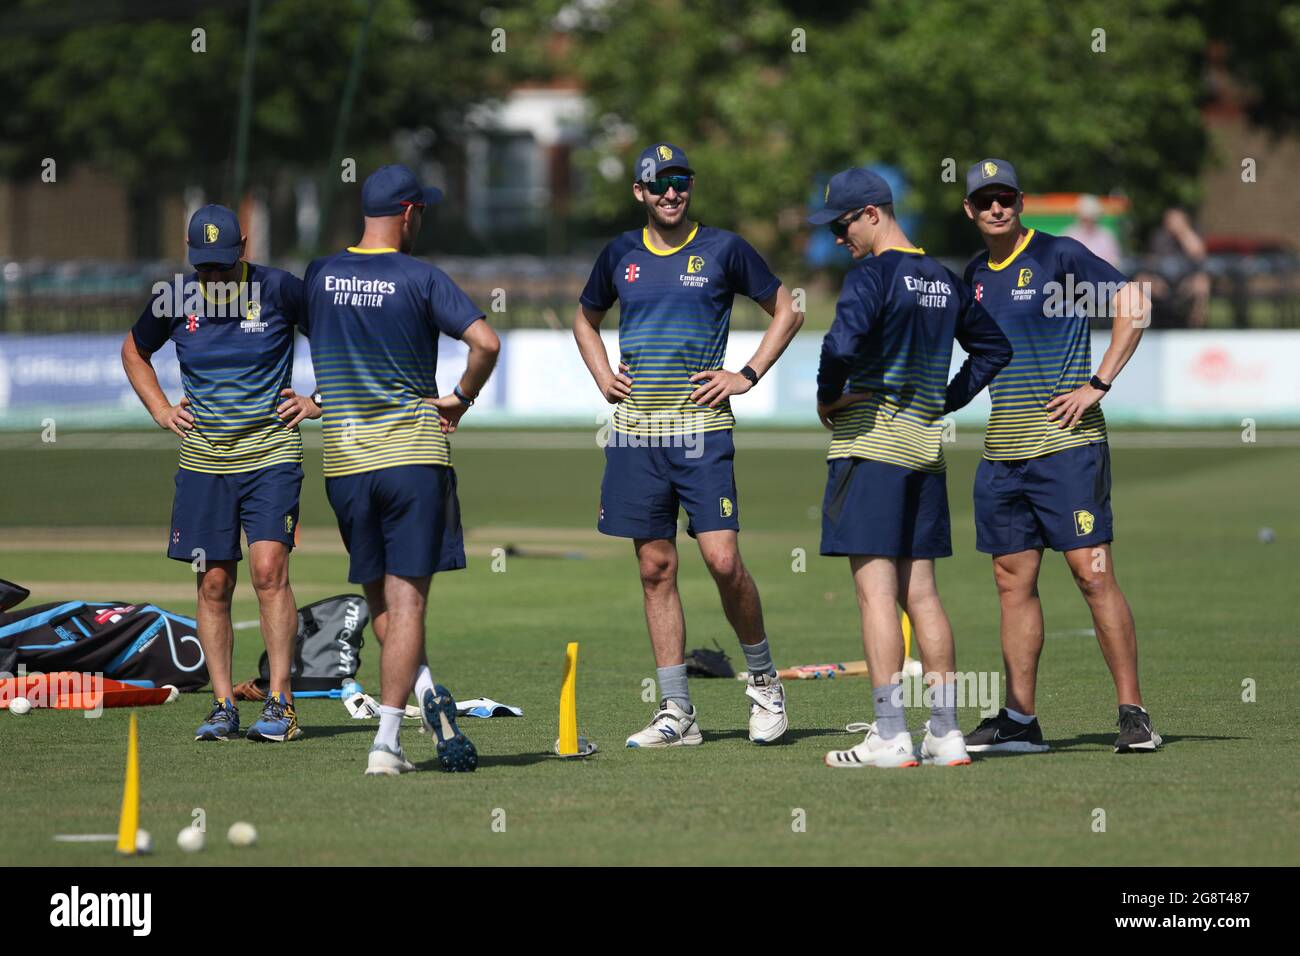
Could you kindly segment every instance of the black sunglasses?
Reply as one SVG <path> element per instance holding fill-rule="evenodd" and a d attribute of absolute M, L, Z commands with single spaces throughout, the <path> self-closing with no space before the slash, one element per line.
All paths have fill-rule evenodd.
<path fill-rule="evenodd" d="M 845 238 L 852 223 L 862 216 L 865 212 L 865 207 L 849 217 L 837 219 L 828 224 L 831 232 L 838 238 Z"/>
<path fill-rule="evenodd" d="M 995 201 L 1004 208 L 1013 208 L 1019 197 L 1019 192 L 1015 190 L 1005 190 L 983 194 L 977 193 L 969 198 L 973 207 L 979 211 L 989 210 Z"/>
<path fill-rule="evenodd" d="M 641 184 L 653 195 L 659 196 L 665 194 L 670 187 L 680 194 L 689 191 L 692 177 L 687 175 L 670 175 L 668 176 L 660 176 L 652 180 L 645 181 Z"/>
<path fill-rule="evenodd" d="M 201 273 L 215 273 L 229 271 L 234 266 L 217 263 L 205 263 L 195 265 L 196 272 Z"/>

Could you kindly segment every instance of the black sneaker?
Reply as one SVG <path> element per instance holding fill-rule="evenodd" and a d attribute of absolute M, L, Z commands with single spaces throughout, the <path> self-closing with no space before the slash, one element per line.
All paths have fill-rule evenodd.
<path fill-rule="evenodd" d="M 1154 731 L 1149 713 L 1137 705 L 1120 705 L 1119 710 L 1118 723 L 1121 729 L 1114 746 L 1115 753 L 1145 752 L 1153 752 L 1161 746 L 1162 738 Z"/>
<path fill-rule="evenodd" d="M 1026 725 L 1010 718 L 1004 708 L 994 717 L 986 718 L 971 732 L 965 735 L 967 752 L 1042 753 L 1050 747 L 1044 742 L 1039 724 L 1036 718 Z"/>

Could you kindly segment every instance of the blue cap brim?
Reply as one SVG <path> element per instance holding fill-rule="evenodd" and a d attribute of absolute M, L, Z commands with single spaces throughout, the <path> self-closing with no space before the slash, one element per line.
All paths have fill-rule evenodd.
<path fill-rule="evenodd" d="M 189 246 L 188 260 L 193 267 L 203 264 L 218 264 L 226 268 L 232 267 L 240 260 L 241 250 L 239 245 L 224 247 L 202 246 Z"/>
<path fill-rule="evenodd" d="M 443 191 L 436 187 L 426 187 L 422 189 L 423 196 L 423 200 L 427 207 L 440 203 L 443 198 Z"/>
<path fill-rule="evenodd" d="M 808 217 L 808 223 L 816 225 L 825 225 L 843 216 L 852 210 L 848 209 L 836 209 L 824 208 Z"/>

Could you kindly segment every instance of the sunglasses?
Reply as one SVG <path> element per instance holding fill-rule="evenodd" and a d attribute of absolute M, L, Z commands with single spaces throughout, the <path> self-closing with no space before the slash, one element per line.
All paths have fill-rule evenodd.
<path fill-rule="evenodd" d="M 668 176 L 660 176 L 654 179 L 642 183 L 643 187 L 653 195 L 659 196 L 664 194 L 671 188 L 679 193 L 687 192 L 690 188 L 692 177 L 685 175 L 672 175 Z"/>
<path fill-rule="evenodd" d="M 851 225 L 865 213 L 865 207 L 849 217 L 837 219 L 828 224 L 830 230 L 836 238 L 845 238 Z"/>
<path fill-rule="evenodd" d="M 995 201 L 1004 208 L 1010 208 L 1014 206 L 1020 196 L 1017 190 L 1005 190 L 984 194 L 976 194 L 968 199 L 977 211 L 987 211 Z"/>
<path fill-rule="evenodd" d="M 234 266 L 218 263 L 206 263 L 193 266 L 197 273 L 213 273 L 229 271 Z"/>

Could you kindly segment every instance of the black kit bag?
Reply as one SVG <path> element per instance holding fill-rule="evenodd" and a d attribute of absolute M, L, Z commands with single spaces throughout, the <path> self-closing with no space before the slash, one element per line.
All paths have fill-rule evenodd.
<path fill-rule="evenodd" d="M 0 610 L 0 673 L 16 674 L 21 666 L 29 672 L 53 673 L 58 672 L 102 673 L 107 678 L 155 685 L 171 684 L 183 692 L 200 690 L 209 680 L 195 621 L 151 604 L 134 605 L 123 602 L 72 601 L 45 603 L 18 611 Z M 0 607 L 12 608 L 27 595 L 26 589 L 0 580 Z"/>
<path fill-rule="evenodd" d="M 291 673 L 291 688 L 296 696 L 336 696 L 345 681 L 355 677 L 360 665 L 360 651 L 364 642 L 363 631 L 369 620 L 369 608 L 363 596 L 354 594 L 345 594 L 327 598 L 298 609 L 298 623 Z M 253 683 L 262 696 L 269 692 L 270 672 L 268 657 L 264 652 L 259 663 L 259 676 Z"/>

